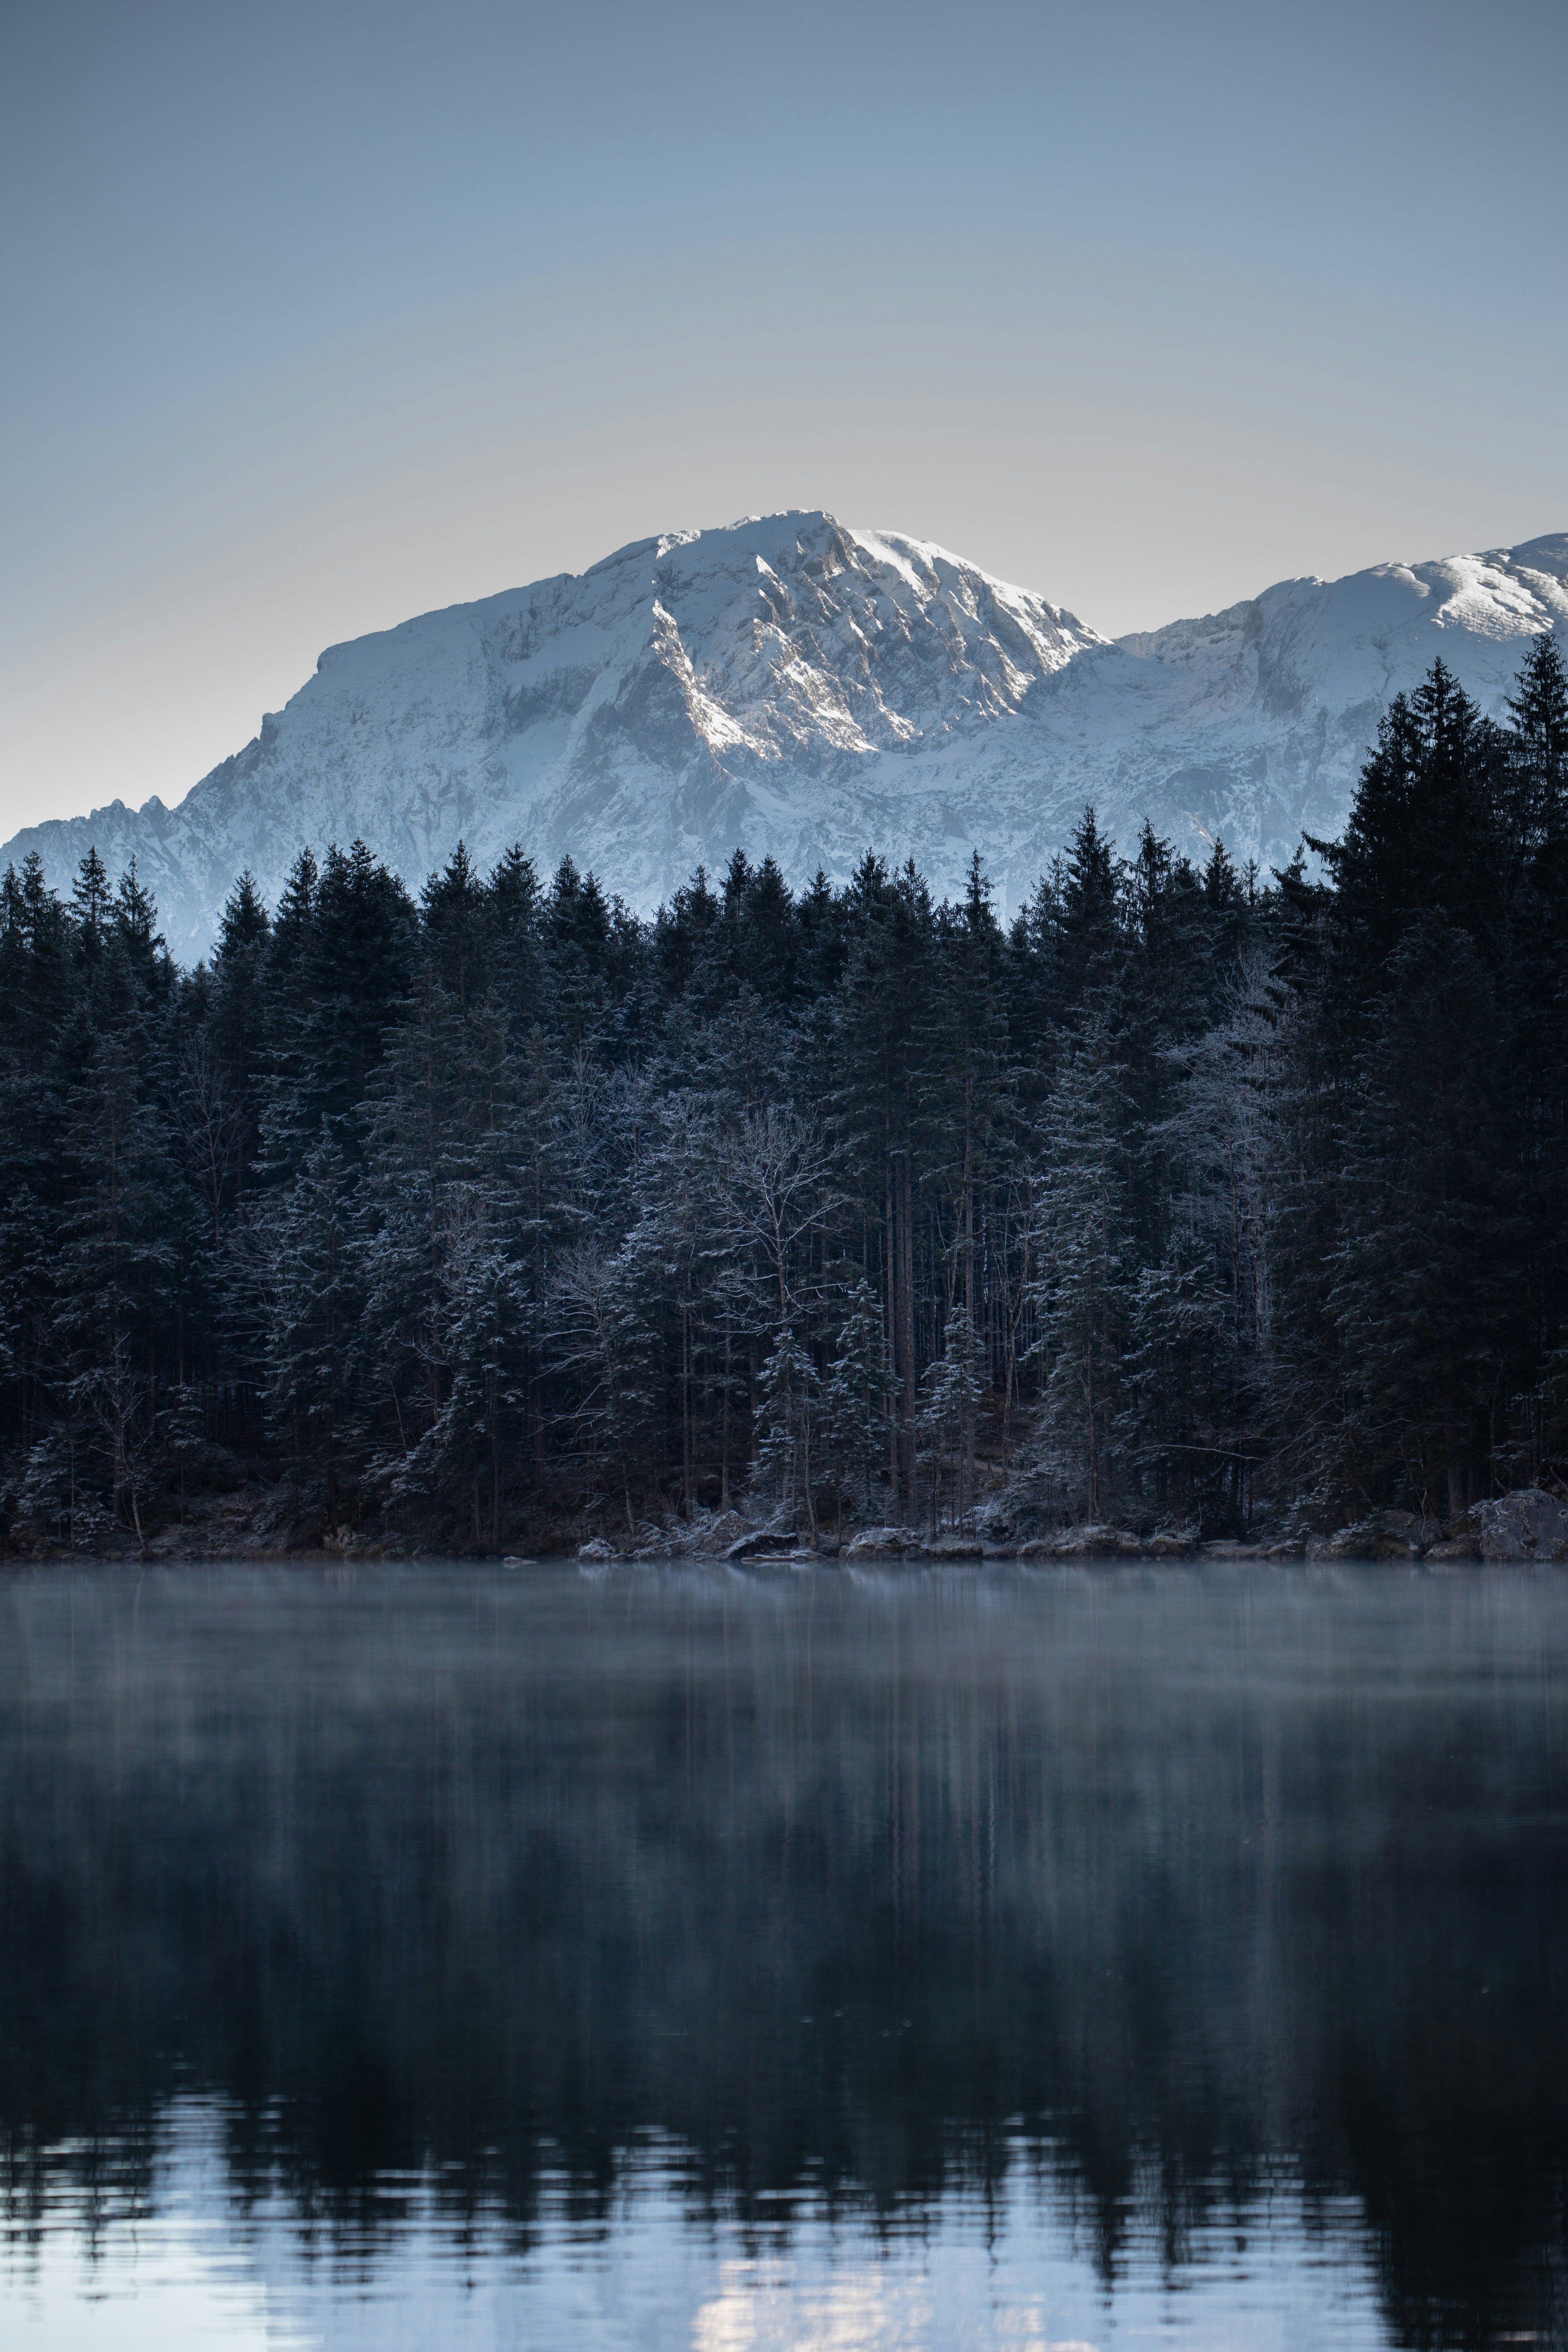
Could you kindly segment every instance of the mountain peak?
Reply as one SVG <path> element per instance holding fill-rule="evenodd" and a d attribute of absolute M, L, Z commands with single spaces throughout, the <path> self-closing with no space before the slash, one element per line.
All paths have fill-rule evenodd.
<path fill-rule="evenodd" d="M 1237 857 L 1283 863 L 1303 831 L 1336 832 L 1383 708 L 1440 652 L 1485 709 L 1499 710 L 1531 635 L 1568 626 L 1568 533 L 1436 562 L 1381 564 L 1335 582 L 1286 580 L 1223 611 L 1110 642 L 1060 607 L 932 543 L 808 509 L 635 540 L 597 563 L 329 647 L 301 690 L 175 807 L 112 808 L 17 835 L 5 855 L 39 851 L 51 883 L 66 886 L 89 845 L 117 871 L 134 854 L 176 953 L 205 952 L 235 877 L 247 866 L 273 898 L 299 846 L 362 838 L 416 886 L 463 839 L 482 863 L 517 841 L 548 870 L 566 853 L 645 910 L 736 848 L 775 856 L 791 879 L 848 875 L 868 845 L 894 861 L 912 855 L 940 892 L 958 888 L 972 846 L 980 848 L 1005 908 L 1020 904 L 1089 799 L 1126 846 L 1145 817 L 1194 855 L 1219 834 Z"/>

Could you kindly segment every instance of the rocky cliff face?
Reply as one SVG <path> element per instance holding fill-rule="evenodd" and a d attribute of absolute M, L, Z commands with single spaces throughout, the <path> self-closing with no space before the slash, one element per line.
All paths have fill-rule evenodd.
<path fill-rule="evenodd" d="M 1442 656 L 1485 707 L 1498 711 L 1531 635 L 1568 630 L 1568 533 L 1485 556 L 1378 568 L 1335 583 L 1288 582 L 1219 614 L 1111 643 L 1063 610 L 923 542 L 849 529 L 815 511 L 637 542 L 588 571 L 431 614 L 331 650 L 287 708 L 172 809 L 112 807 L 17 835 L 0 857 L 39 851 L 51 881 L 63 887 L 92 843 L 115 872 L 135 856 L 179 956 L 204 952 L 234 877 L 247 865 L 271 898 L 300 845 L 363 838 L 416 886 L 463 837 L 483 863 L 517 840 L 547 869 L 567 853 L 647 910 L 704 863 L 719 867 L 736 846 L 776 856 L 793 880 L 847 874 L 868 845 L 892 861 L 913 856 L 939 891 L 953 890 L 977 845 L 1007 908 L 1024 898 L 1088 800 L 1128 847 L 1143 818 L 1194 853 L 1219 834 L 1237 857 L 1282 862 L 1303 829 L 1336 831 L 1385 699 Z"/>

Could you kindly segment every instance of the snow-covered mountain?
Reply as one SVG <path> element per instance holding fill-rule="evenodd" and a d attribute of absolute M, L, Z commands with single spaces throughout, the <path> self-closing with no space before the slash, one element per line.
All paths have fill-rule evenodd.
<path fill-rule="evenodd" d="M 63 888 L 92 843 L 115 874 L 135 856 L 177 955 L 202 953 L 236 875 L 248 865 L 271 898 L 300 845 L 363 839 L 416 887 L 463 838 L 486 864 L 516 840 L 548 871 L 565 853 L 647 910 L 704 863 L 719 868 L 735 846 L 775 856 L 792 879 L 847 875 L 868 845 L 893 861 L 912 856 L 939 892 L 953 890 L 977 845 L 1006 908 L 1021 902 L 1089 800 L 1128 848 L 1143 818 L 1194 853 L 1219 835 L 1237 857 L 1283 863 L 1303 831 L 1336 832 L 1385 701 L 1442 656 L 1485 709 L 1498 713 L 1531 635 L 1551 628 L 1568 637 L 1568 532 L 1489 553 L 1281 583 L 1222 613 L 1111 643 L 1068 612 L 925 542 L 847 528 L 824 512 L 796 512 L 634 543 L 589 570 L 415 619 L 325 652 L 306 686 L 171 811 L 157 799 L 18 833 L 0 860 L 39 851 L 50 881 Z"/>

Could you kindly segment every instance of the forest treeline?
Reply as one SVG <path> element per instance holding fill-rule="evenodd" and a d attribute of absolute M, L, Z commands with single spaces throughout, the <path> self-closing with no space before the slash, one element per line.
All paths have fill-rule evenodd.
<path fill-rule="evenodd" d="M 1449 1519 L 1483 1495 L 1568 1470 L 1568 678 L 1547 637 L 1526 659 L 1503 727 L 1482 718 L 1441 664 L 1385 713 L 1345 832 L 1262 879 L 1215 845 L 1195 864 L 1148 830 L 1121 856 L 1089 812 L 1010 929 L 998 922 L 978 856 L 958 904 L 868 853 L 850 882 L 792 893 L 771 860 L 695 878 L 645 921 L 566 861 L 548 882 L 516 850 L 483 877 L 460 848 L 416 899 L 362 845 L 299 857 L 274 909 L 240 877 L 209 964 L 177 969 L 135 869 L 112 885 L 94 852 L 62 901 L 33 859 L 5 875 L 0 940 L 0 1477 L 14 1544 L 86 1547 L 161 1524 L 242 1476 L 276 1486 L 295 1532 L 501 1548 L 577 1514 L 607 1527 L 763 1494 L 807 1519 L 960 1520 L 1005 1478 L 1018 1512 L 1227 1531 L 1345 1524 L 1385 1505 Z"/>

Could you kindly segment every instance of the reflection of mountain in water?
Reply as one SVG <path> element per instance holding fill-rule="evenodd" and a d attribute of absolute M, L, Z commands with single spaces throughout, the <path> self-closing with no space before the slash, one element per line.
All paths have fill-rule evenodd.
<path fill-rule="evenodd" d="M 392 2226 L 377 2177 L 435 2164 L 453 2201 L 499 2198 L 525 2241 L 546 2166 L 564 2166 L 585 2210 L 606 2200 L 635 2136 L 657 2130 L 688 2148 L 691 2200 L 756 2211 L 762 2193 L 801 2188 L 886 2210 L 1016 2161 L 1020 2119 L 1113 2274 L 1132 2229 L 1159 2228 L 1173 2253 L 1214 2207 L 1243 2209 L 1285 2172 L 1317 2196 L 1360 2201 L 1399 2340 L 1473 2345 L 1553 2326 L 1568 2140 L 1562 1667 L 1568 1650 L 1568 1587 L 1525 1578 L 1204 1585 L 1192 1578 L 745 1582 L 712 1575 L 611 1581 L 358 1571 L 325 1584 L 319 1573 L 15 1579 L 4 1651 L 0 2113 L 13 2216 L 39 2195 L 46 2144 L 132 2187 L 161 2108 L 192 2088 L 228 2101 L 230 2176 L 366 2240 Z"/>

